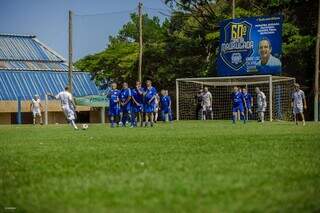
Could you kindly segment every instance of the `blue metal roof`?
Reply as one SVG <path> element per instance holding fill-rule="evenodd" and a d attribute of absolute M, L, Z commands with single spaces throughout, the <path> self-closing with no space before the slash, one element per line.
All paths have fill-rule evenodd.
<path fill-rule="evenodd" d="M 59 71 L 66 71 L 68 70 L 68 66 L 66 64 L 58 62 L 49 62 L 43 63 L 45 62 L 24 61 L 1 61 L 0 68 L 0 69 L 11 70 L 39 70 L 44 71 L 42 70 Z"/>
<path fill-rule="evenodd" d="M 43 44 L 36 39 L 35 36 L 23 35 L 4 34 L 0 34 L 0 60 L 12 60 L 16 61 L 23 60 L 35 61 L 54 62 L 61 62 L 65 61 L 63 58 Z"/>
<path fill-rule="evenodd" d="M 67 84 L 68 80 L 68 73 L 66 72 L 30 71 L 17 71 L 8 70 L 4 71 L 0 71 L 0 100 L 17 100 L 19 97 L 23 100 L 28 100 L 32 99 L 35 94 L 38 94 L 43 100 L 46 93 L 56 94 L 64 89 Z M 97 87 L 94 82 L 90 78 L 90 74 L 85 72 L 73 72 L 73 96 L 99 95 L 99 91 Z"/>

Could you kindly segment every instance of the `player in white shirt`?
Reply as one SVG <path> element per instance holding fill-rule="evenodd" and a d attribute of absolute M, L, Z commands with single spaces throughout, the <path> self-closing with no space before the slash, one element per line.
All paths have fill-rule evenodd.
<path fill-rule="evenodd" d="M 297 116 L 298 115 L 300 114 L 302 121 L 304 127 L 305 123 L 305 120 L 303 112 L 303 109 L 307 109 L 307 106 L 304 92 L 300 89 L 300 85 L 299 84 L 295 84 L 294 87 L 294 91 L 292 95 L 292 102 L 291 104 L 293 108 L 294 119 L 296 124 L 298 125 L 298 121 Z"/>
<path fill-rule="evenodd" d="M 66 90 L 59 93 L 55 96 L 51 94 L 48 94 L 48 96 L 52 97 L 61 101 L 61 106 L 63 113 L 64 111 L 65 116 L 68 121 L 74 128 L 74 129 L 78 130 L 78 128 L 75 123 L 75 104 L 73 100 L 72 94 L 69 91 L 69 87 L 67 86 L 66 85 L 65 89 Z"/>
<path fill-rule="evenodd" d="M 257 96 L 257 109 L 259 120 L 259 122 L 264 122 L 264 114 L 266 110 L 267 104 L 266 97 L 264 93 L 258 88 L 260 87 L 256 87 L 255 89 Z"/>
<path fill-rule="evenodd" d="M 204 87 L 204 91 L 202 95 L 202 104 L 203 116 L 203 120 L 209 119 L 207 118 L 213 119 L 212 110 L 212 95 L 208 89 L 208 87 Z"/>
<path fill-rule="evenodd" d="M 41 109 L 42 108 L 41 101 L 39 97 L 39 95 L 35 95 L 33 99 L 31 100 L 30 109 L 31 113 L 32 111 L 33 117 L 33 125 L 37 124 L 36 123 L 36 118 L 39 117 L 39 120 L 41 125 L 43 124 L 42 120 Z"/>
<path fill-rule="evenodd" d="M 154 121 L 156 124 L 158 120 L 159 108 L 160 97 L 158 93 L 157 93 L 155 97 L 155 104 L 154 117 Z"/>

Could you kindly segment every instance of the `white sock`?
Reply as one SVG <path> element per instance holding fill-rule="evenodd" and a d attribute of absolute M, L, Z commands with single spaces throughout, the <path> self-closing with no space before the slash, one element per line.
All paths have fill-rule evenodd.
<path fill-rule="evenodd" d="M 78 129 L 78 128 L 75 123 L 74 120 L 71 120 L 71 122 L 72 126 L 76 129 Z"/>

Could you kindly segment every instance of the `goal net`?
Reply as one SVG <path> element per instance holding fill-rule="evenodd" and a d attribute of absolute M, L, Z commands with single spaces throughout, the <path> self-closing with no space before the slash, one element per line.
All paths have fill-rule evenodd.
<path fill-rule="evenodd" d="M 257 76 L 244 76 L 222 77 L 198 78 L 194 78 L 176 79 L 176 114 L 178 120 L 192 120 L 199 119 L 199 108 L 197 96 L 198 92 L 206 86 L 212 94 L 212 102 L 213 112 L 212 118 L 221 120 L 226 119 L 232 119 L 232 103 L 230 97 L 234 86 L 237 86 L 241 88 L 246 88 L 249 93 L 253 96 L 253 109 L 252 107 L 253 114 L 248 118 L 253 120 L 257 119 L 255 86 L 265 93 L 267 100 L 267 108 L 265 114 L 267 120 L 292 120 L 291 95 L 296 78 L 265 75 L 261 75 Z"/>

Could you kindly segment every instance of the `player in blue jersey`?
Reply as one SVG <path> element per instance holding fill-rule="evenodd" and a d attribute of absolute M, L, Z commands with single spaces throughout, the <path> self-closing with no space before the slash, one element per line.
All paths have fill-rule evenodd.
<path fill-rule="evenodd" d="M 120 110 L 119 99 L 120 92 L 117 88 L 117 84 L 116 83 L 112 83 L 111 85 L 111 89 L 108 93 L 109 105 L 109 114 L 111 123 L 111 127 L 115 127 L 115 119 L 119 117 Z"/>
<path fill-rule="evenodd" d="M 137 120 L 139 120 L 141 128 L 143 125 L 143 98 L 144 90 L 141 86 L 141 82 L 140 81 L 136 81 L 136 87 L 131 90 L 132 98 L 132 116 L 133 124 L 136 128 L 137 124 Z"/>
<path fill-rule="evenodd" d="M 131 122 L 131 126 L 133 126 L 132 118 L 131 113 L 131 97 L 132 97 L 130 88 L 128 88 L 128 83 L 124 82 L 123 84 L 123 88 L 121 89 L 119 97 L 120 101 L 120 112 L 121 124 L 124 128 L 126 125 L 127 121 L 129 121 Z"/>
<path fill-rule="evenodd" d="M 251 94 L 249 93 L 248 92 L 246 88 L 243 88 L 242 90 L 244 101 L 245 99 L 246 113 L 246 120 L 249 120 L 249 114 L 252 115 L 252 109 L 251 109 L 253 106 L 253 98 Z"/>
<path fill-rule="evenodd" d="M 146 128 L 148 126 L 148 122 L 150 122 L 150 126 L 153 127 L 154 119 L 155 104 L 155 100 L 157 92 L 155 88 L 152 85 L 152 84 L 151 80 L 147 80 L 146 83 L 146 88 L 144 94 L 144 103 L 145 121 L 146 122 L 145 124 Z"/>
<path fill-rule="evenodd" d="M 231 93 L 232 105 L 233 116 L 232 118 L 234 123 L 236 122 L 238 110 L 240 113 L 240 117 L 246 124 L 246 120 L 244 114 L 244 108 L 243 104 L 244 104 L 246 108 L 246 103 L 245 101 L 242 93 L 236 85 L 234 88 L 234 90 L 232 94 Z"/>
<path fill-rule="evenodd" d="M 171 99 L 169 95 L 168 97 L 168 92 L 165 90 L 161 90 L 160 105 L 161 113 L 161 117 L 164 122 L 166 122 L 168 119 L 171 123 L 172 122 L 171 105 Z"/>

